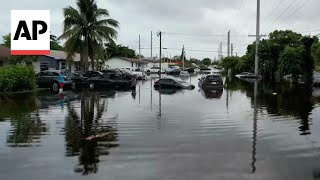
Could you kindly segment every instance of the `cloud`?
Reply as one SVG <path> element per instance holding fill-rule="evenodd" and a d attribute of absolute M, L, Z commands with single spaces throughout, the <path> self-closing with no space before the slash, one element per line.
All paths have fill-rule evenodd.
<path fill-rule="evenodd" d="M 250 38 L 246 35 L 255 33 L 256 24 L 256 0 L 149 0 L 97 0 L 98 5 L 109 10 L 111 18 L 117 19 L 120 23 L 119 35 L 116 42 L 138 50 L 138 36 L 141 35 L 142 52 L 144 56 L 150 56 L 150 31 L 154 32 L 153 40 L 155 49 L 153 55 L 158 54 L 159 38 L 155 35 L 157 31 L 179 33 L 189 34 L 208 35 L 213 34 L 226 36 L 188 36 L 163 34 L 163 46 L 175 48 L 180 48 L 184 45 L 190 49 L 198 49 L 214 51 L 218 49 L 220 42 L 223 42 L 223 51 L 226 51 L 227 33 L 230 29 L 232 35 L 245 35 L 243 36 L 231 36 L 231 40 L 234 44 L 236 52 L 244 52 L 248 43 L 254 42 L 254 38 Z M 290 29 L 301 32 L 311 30 L 320 30 L 320 25 L 318 25 L 318 8 L 320 5 L 320 1 L 306 0 L 296 1 L 289 7 L 293 0 L 270 0 L 266 1 L 261 1 L 261 33 L 269 32 L 274 29 Z M 63 21 L 62 8 L 69 6 L 75 6 L 75 0 L 11 0 L 0 5 L 0 35 L 4 35 L 10 32 L 10 9 L 51 9 L 51 33 L 59 36 L 62 32 L 62 23 Z M 213 52 L 187 52 L 187 56 L 202 58 L 207 57 L 214 58 L 219 53 Z M 182 50 L 165 50 L 164 53 L 175 55 L 180 54 Z"/>

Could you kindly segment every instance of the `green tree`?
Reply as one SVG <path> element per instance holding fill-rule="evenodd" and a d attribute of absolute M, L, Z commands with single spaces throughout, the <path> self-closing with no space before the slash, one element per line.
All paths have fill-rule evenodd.
<path fill-rule="evenodd" d="M 106 47 L 104 53 L 107 58 L 118 57 L 134 58 L 138 58 L 134 50 L 129 48 L 129 47 L 121 45 L 122 44 L 118 45 L 115 44 L 117 43 L 112 42 L 105 44 Z"/>
<path fill-rule="evenodd" d="M 304 53 L 306 53 L 304 46 L 300 45 L 302 46 L 300 46 L 296 48 L 287 46 L 283 52 L 281 54 L 279 60 L 279 69 L 281 74 L 283 75 L 292 74 L 293 80 L 296 81 L 298 80 L 298 76 L 302 74 L 303 72 L 303 57 Z"/>
<path fill-rule="evenodd" d="M 66 39 L 64 46 L 64 48 L 68 55 L 68 58 L 70 58 L 78 51 L 81 55 L 81 62 L 82 66 L 81 70 L 83 71 L 88 62 L 90 56 L 92 69 L 94 69 L 95 63 L 95 58 L 103 58 L 103 46 L 104 42 L 112 42 L 117 35 L 115 28 L 118 28 L 119 24 L 116 20 L 109 18 L 109 12 L 105 9 L 98 8 L 95 0 L 77 0 L 77 9 L 70 6 L 63 9 L 64 15 L 64 30 L 63 34 L 58 39 Z"/>
<path fill-rule="evenodd" d="M 209 58 L 204 58 L 202 61 L 203 64 L 208 66 L 211 65 L 211 59 Z"/>
<path fill-rule="evenodd" d="M 3 37 L 3 44 L 2 45 L 9 48 L 11 47 L 11 33 L 8 34 L 1 37 Z"/>
<path fill-rule="evenodd" d="M 320 64 L 320 43 L 318 42 L 313 44 L 311 49 L 312 55 L 314 59 L 316 65 L 319 66 Z"/>
<path fill-rule="evenodd" d="M 56 36 L 54 35 L 50 35 L 50 50 L 62 50 L 63 48 L 59 43 Z"/>

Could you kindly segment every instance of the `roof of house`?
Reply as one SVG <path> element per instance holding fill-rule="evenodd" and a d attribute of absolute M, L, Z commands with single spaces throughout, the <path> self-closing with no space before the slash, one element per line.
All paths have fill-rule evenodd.
<path fill-rule="evenodd" d="M 50 53 L 50 55 L 46 55 L 52 57 L 56 59 L 61 59 L 66 60 L 67 58 L 67 53 L 64 51 L 55 50 L 51 50 Z M 80 55 L 79 53 L 75 53 L 73 57 L 73 60 L 76 61 L 80 61 Z"/>
<path fill-rule="evenodd" d="M 116 58 L 128 61 L 136 63 L 143 63 L 147 64 L 149 62 L 146 62 L 140 59 L 131 58 L 119 57 L 114 57 L 112 58 Z"/>
<path fill-rule="evenodd" d="M 55 50 L 51 50 L 50 53 L 50 55 L 44 55 L 47 56 L 57 59 L 61 59 L 66 60 L 67 58 L 67 53 L 63 51 Z M 10 52 L 10 48 L 8 48 L 4 46 L 0 45 L 0 58 L 8 58 L 8 55 L 9 57 L 11 53 Z M 75 53 L 74 57 L 73 55 L 73 60 L 76 61 L 80 61 L 80 55 L 79 53 Z"/>
<path fill-rule="evenodd" d="M 10 48 L 8 48 L 4 46 L 0 45 L 0 58 L 8 58 L 8 57 L 10 54 Z"/>

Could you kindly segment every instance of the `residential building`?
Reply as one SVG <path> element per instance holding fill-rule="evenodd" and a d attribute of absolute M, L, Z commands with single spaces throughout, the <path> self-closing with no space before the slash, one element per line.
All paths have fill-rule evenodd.
<path fill-rule="evenodd" d="M 36 73 L 46 70 L 64 70 L 64 69 L 68 70 L 72 72 L 76 72 L 80 71 L 80 54 L 76 52 L 74 56 L 73 56 L 71 61 L 67 61 L 67 56 L 66 52 L 62 51 L 55 50 L 51 50 L 49 55 L 42 55 L 38 57 L 37 61 L 33 62 L 32 63 L 33 66 Z M 7 60 L 10 55 L 10 49 L 6 47 L 2 46 L 0 46 L 0 67 L 3 66 L 9 65 L 11 61 Z M 87 70 L 90 70 L 90 62 L 89 65 L 89 69 Z"/>
<path fill-rule="evenodd" d="M 10 49 L 4 46 L 1 46 L 0 44 L 0 67 L 2 66 L 9 65 L 8 58 L 9 53 L 10 55 Z"/>
<path fill-rule="evenodd" d="M 140 59 L 129 58 L 119 57 L 113 57 L 106 61 L 106 63 L 107 67 L 112 68 L 117 68 L 132 67 L 138 69 L 140 69 L 142 72 L 147 66 L 148 62 L 144 61 Z"/>

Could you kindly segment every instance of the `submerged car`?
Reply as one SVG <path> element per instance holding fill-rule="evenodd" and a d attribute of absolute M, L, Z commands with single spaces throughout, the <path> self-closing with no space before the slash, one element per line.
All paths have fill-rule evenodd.
<path fill-rule="evenodd" d="M 119 70 L 121 69 L 107 69 L 99 71 L 105 75 L 109 75 L 112 74 L 118 77 L 121 77 L 122 75 L 121 71 Z"/>
<path fill-rule="evenodd" d="M 253 74 L 255 73 L 246 72 L 242 72 L 242 73 L 236 75 L 234 76 L 238 78 L 242 79 L 240 78 L 247 79 L 258 79 L 262 77 L 259 75 Z"/>
<path fill-rule="evenodd" d="M 136 71 L 131 68 L 121 68 L 121 70 L 131 74 L 136 75 L 138 81 L 139 80 L 145 80 L 146 78 L 146 77 L 145 73 L 140 71 Z"/>
<path fill-rule="evenodd" d="M 85 71 L 87 72 L 83 72 L 85 73 L 81 75 L 79 74 L 74 74 L 74 76 L 72 78 L 73 81 L 77 87 L 80 86 L 86 86 L 87 84 L 87 80 L 90 78 L 96 77 L 103 76 L 103 73 L 102 73 L 98 71 Z"/>
<path fill-rule="evenodd" d="M 92 90 L 98 88 L 106 88 L 125 89 L 135 89 L 136 85 L 136 77 L 134 76 L 131 78 L 130 79 L 127 75 L 125 78 L 120 78 L 113 74 L 106 74 L 96 77 L 90 78 L 87 80 L 87 84 L 88 84 L 90 89 Z"/>
<path fill-rule="evenodd" d="M 221 98 L 221 97 L 223 93 L 223 88 L 219 89 L 211 89 L 203 90 L 202 88 L 201 92 L 202 96 L 208 99 L 212 99 L 214 98 L 218 99 Z"/>
<path fill-rule="evenodd" d="M 205 75 L 200 78 L 198 83 L 199 88 L 201 88 L 205 90 L 210 89 L 223 89 L 223 81 L 221 75 L 215 74 L 211 74 L 209 75 Z"/>
<path fill-rule="evenodd" d="M 189 77 L 190 76 L 188 72 L 186 71 L 181 71 L 180 74 L 181 77 Z"/>
<path fill-rule="evenodd" d="M 154 83 L 154 87 L 156 88 L 173 89 L 194 89 L 195 87 L 195 86 L 182 80 L 173 78 L 162 78 L 160 79 Z"/>
<path fill-rule="evenodd" d="M 49 88 L 54 92 L 58 92 L 60 87 L 59 86 L 59 76 L 60 72 L 62 72 L 64 76 L 64 87 L 69 88 L 69 87 L 73 88 L 74 84 L 72 80 L 72 76 L 73 77 L 69 72 L 61 70 L 47 70 L 40 72 L 37 74 L 36 75 L 36 82 L 39 87 L 48 88 Z"/>

